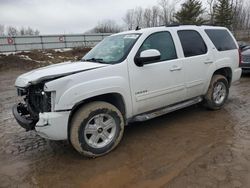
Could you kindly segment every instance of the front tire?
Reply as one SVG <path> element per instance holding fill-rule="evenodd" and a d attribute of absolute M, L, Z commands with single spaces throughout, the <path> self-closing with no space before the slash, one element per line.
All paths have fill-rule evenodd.
<path fill-rule="evenodd" d="M 70 130 L 70 140 L 74 148 L 81 154 L 88 157 L 96 157 L 104 155 L 108 153 L 114 149 L 119 143 L 123 135 L 124 129 L 124 120 L 122 115 L 120 111 L 116 107 L 109 103 L 103 102 L 92 102 L 80 108 L 73 116 L 71 125 Z"/>
<path fill-rule="evenodd" d="M 204 98 L 204 106 L 211 110 L 218 110 L 222 108 L 222 107 L 225 103 L 228 97 L 229 93 L 229 85 L 228 81 L 225 76 L 219 75 L 214 75 L 209 86 L 207 93 Z"/>

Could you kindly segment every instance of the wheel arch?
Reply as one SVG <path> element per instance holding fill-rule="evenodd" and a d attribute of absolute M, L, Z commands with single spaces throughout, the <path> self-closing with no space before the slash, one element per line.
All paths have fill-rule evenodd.
<path fill-rule="evenodd" d="M 127 112 L 124 98 L 123 97 L 120 93 L 105 93 L 107 94 L 103 94 L 91 97 L 83 100 L 74 105 L 70 113 L 68 121 L 68 137 L 69 139 L 70 131 L 70 127 L 72 118 L 76 111 L 80 109 L 83 106 L 89 103 L 96 101 L 101 101 L 109 103 L 115 106 L 121 113 L 123 117 L 125 122 L 126 122 L 126 114 Z"/>
<path fill-rule="evenodd" d="M 229 87 L 231 85 L 232 79 L 232 69 L 229 67 L 222 67 L 224 68 L 220 68 L 215 71 L 212 76 L 216 75 L 220 75 L 225 76 L 228 81 Z"/>
<path fill-rule="evenodd" d="M 208 79 L 207 77 L 207 82 L 204 88 L 203 94 L 205 95 L 207 92 L 209 88 L 209 86 L 211 82 L 214 75 L 220 75 L 225 76 L 228 82 L 230 88 L 232 81 L 232 75 L 233 77 L 232 69 L 228 66 L 223 66 L 225 67 L 220 67 L 216 69 L 211 71 L 209 74 Z"/>

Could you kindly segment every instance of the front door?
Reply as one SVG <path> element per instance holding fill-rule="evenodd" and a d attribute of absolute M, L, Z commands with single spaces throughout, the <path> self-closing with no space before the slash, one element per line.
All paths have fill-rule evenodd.
<path fill-rule="evenodd" d="M 129 57 L 128 61 L 130 82 L 132 99 L 133 103 L 134 114 L 138 114 L 159 108 L 184 100 L 186 96 L 185 82 L 184 78 L 184 74 L 182 62 L 178 59 L 174 42 L 171 35 L 168 31 L 152 33 L 148 38 L 146 38 L 137 52 L 136 56 L 140 56 L 140 53 L 145 50 L 152 49 L 158 50 L 161 54 L 160 60 L 149 62 L 142 67 L 137 66 L 134 61 L 134 57 Z"/>

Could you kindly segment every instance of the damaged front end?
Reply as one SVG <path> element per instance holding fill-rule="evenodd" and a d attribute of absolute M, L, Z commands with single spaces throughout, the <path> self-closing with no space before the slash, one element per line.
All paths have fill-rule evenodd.
<path fill-rule="evenodd" d="M 18 97 L 19 96 L 23 98 L 23 102 L 20 103 L 13 106 L 12 110 L 15 118 L 18 123 L 27 131 L 34 130 L 37 122 L 39 121 L 39 113 L 50 112 L 51 112 L 51 92 L 46 92 L 43 90 L 44 86 L 45 85 L 41 83 L 36 85 L 31 85 L 27 88 L 17 88 Z"/>

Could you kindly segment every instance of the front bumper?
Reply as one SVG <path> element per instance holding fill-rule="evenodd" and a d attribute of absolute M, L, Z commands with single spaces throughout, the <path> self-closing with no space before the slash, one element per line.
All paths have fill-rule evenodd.
<path fill-rule="evenodd" d="M 34 130 L 36 124 L 38 120 L 31 116 L 27 109 L 27 108 L 24 104 L 20 103 L 19 104 L 15 104 L 12 108 L 12 112 L 16 120 L 19 124 L 19 125 L 25 129 L 26 129 L 26 131 Z"/>
<path fill-rule="evenodd" d="M 68 121 L 70 113 L 70 111 L 56 112 L 39 113 L 39 118 L 37 119 L 32 118 L 27 110 L 27 107 L 23 104 L 19 103 L 21 104 L 15 105 L 13 106 L 12 111 L 15 118 L 19 125 L 25 129 L 26 129 L 26 131 L 34 130 L 41 136 L 48 139 L 53 140 L 67 140 L 68 134 Z"/>
<path fill-rule="evenodd" d="M 70 113 L 70 111 L 65 111 L 61 112 L 56 112 L 40 113 L 39 116 L 39 120 L 36 124 L 35 129 L 40 136 L 51 140 L 67 140 L 68 136 L 68 121 Z"/>

